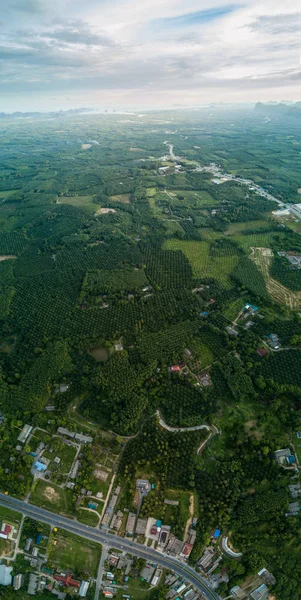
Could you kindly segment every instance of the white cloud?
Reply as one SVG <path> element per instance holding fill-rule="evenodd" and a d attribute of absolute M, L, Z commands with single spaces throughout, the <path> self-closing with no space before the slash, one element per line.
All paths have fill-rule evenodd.
<path fill-rule="evenodd" d="M 301 26 L 301 7 L 298 14 L 295 0 L 245 0 L 235 3 L 224 0 L 157 0 L 97 0 L 72 0 L 45 2 L 41 0 L 11 0 L 2 21 L 2 32 L 0 36 L 0 82 L 3 100 L 0 104 L 0 110 L 7 110 L 8 106 L 21 109 L 43 99 L 48 109 L 55 98 L 75 107 L 79 104 L 94 105 L 99 103 L 156 105 L 216 101 L 242 101 L 286 98 L 299 100 L 300 48 L 298 32 Z"/>

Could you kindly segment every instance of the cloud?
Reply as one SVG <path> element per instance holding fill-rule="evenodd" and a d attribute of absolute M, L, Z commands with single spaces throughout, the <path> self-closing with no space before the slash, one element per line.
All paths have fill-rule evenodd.
<path fill-rule="evenodd" d="M 48 107 L 52 98 L 74 98 L 73 106 L 86 104 L 91 105 L 103 98 L 125 101 L 157 103 L 166 98 L 170 103 L 191 101 L 198 97 L 213 101 L 227 99 L 263 99 L 273 90 L 272 100 L 283 96 L 283 88 L 287 86 L 291 99 L 299 99 L 300 65 L 299 36 L 293 34 L 298 31 L 301 15 L 297 12 L 294 0 L 287 0 L 283 9 L 281 0 L 239 0 L 239 4 L 230 4 L 228 0 L 159 0 L 104 0 L 70 0 L 45 2 L 41 0 L 11 0 L 2 16 L 2 26 L 0 34 L 0 81 L 2 96 L 0 111 L 12 106 L 22 109 L 23 104 L 44 100 Z"/>
<path fill-rule="evenodd" d="M 274 36 L 283 35 L 287 36 L 288 34 L 297 33 L 300 37 L 301 27 L 301 11 L 296 13 L 292 13 L 275 15 L 262 15 L 257 18 L 250 26 L 254 31 Z"/>
<path fill-rule="evenodd" d="M 85 24 L 81 23 L 77 25 L 66 27 L 57 28 L 40 34 L 40 37 L 49 40 L 54 44 L 59 45 L 66 44 L 75 45 L 98 46 L 106 46 L 106 47 L 115 45 L 114 41 L 104 33 L 95 33 Z"/>

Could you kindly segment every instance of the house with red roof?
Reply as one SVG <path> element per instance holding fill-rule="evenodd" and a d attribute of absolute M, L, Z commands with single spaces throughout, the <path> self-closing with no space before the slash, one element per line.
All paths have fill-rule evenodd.
<path fill-rule="evenodd" d="M 54 579 L 62 584 L 67 587 L 71 586 L 74 587 L 79 588 L 82 582 L 72 579 L 72 574 L 68 573 L 62 573 L 59 575 L 54 575 Z"/>
<path fill-rule="evenodd" d="M 185 543 L 180 554 L 180 556 L 186 559 L 188 558 L 193 548 L 193 545 L 191 544 Z"/>
<path fill-rule="evenodd" d="M 14 528 L 10 525 L 3 522 L 1 527 L 0 534 L 0 538 L 4 539 L 8 539 L 10 535 L 14 532 L 13 531 Z"/>

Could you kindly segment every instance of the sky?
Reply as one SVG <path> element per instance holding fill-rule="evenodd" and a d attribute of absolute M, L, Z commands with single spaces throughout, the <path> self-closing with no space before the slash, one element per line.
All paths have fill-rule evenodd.
<path fill-rule="evenodd" d="M 166 0 L 8 0 L 0 18 L 0 111 L 31 110 L 46 111 L 81 107 L 118 109 L 169 108 L 177 106 L 196 106 L 214 102 L 301 101 L 301 4 L 295 0 Z"/>

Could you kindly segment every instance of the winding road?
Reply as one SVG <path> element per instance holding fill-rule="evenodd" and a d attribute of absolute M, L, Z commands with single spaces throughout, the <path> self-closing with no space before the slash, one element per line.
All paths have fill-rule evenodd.
<path fill-rule="evenodd" d="M 220 596 L 212 589 L 207 581 L 198 573 L 193 568 L 177 559 L 150 548 L 141 545 L 126 538 L 120 538 L 117 536 L 78 522 L 77 521 L 29 504 L 23 501 L 4 494 L 0 494 L 0 505 L 19 512 L 26 516 L 51 526 L 63 529 L 86 539 L 107 546 L 126 551 L 137 556 L 156 563 L 162 567 L 173 571 L 190 583 L 200 592 L 201 592 L 206 600 L 220 600 Z"/>

